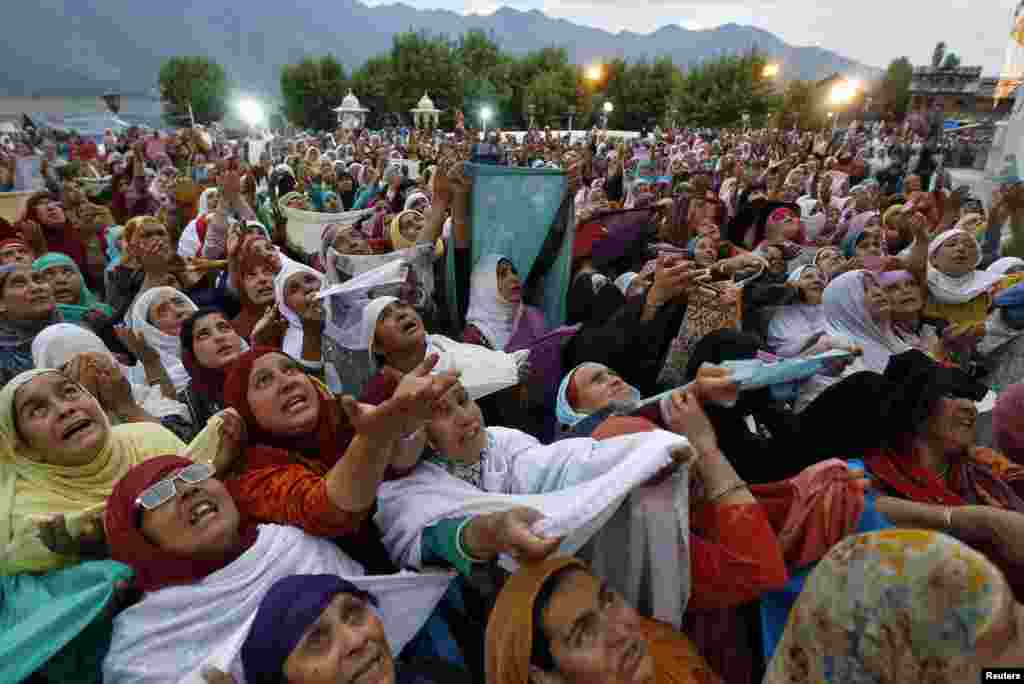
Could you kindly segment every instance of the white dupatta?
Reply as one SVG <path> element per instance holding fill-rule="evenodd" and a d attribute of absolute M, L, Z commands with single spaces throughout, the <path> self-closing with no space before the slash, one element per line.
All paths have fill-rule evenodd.
<path fill-rule="evenodd" d="M 451 573 L 416 574 L 407 572 L 380 576 L 366 576 L 362 567 L 329 541 L 311 536 L 297 528 L 270 524 L 260 526 L 257 542 L 234 562 L 192 585 L 168 587 L 145 595 L 141 602 L 125 610 L 115 619 L 111 647 L 103 665 L 103 681 L 108 684 L 184 682 L 188 684 L 205 684 L 200 670 L 211 666 L 232 674 L 237 684 L 245 683 L 239 654 L 260 604 L 270 587 L 278 580 L 294 574 L 335 574 L 374 594 L 381 601 L 378 609 L 392 653 L 398 654 L 427 621 L 452 579 Z"/>
<path fill-rule="evenodd" d="M 546 516 L 534 525 L 534 533 L 550 537 L 564 537 L 557 553 L 585 555 L 612 575 L 606 577 L 635 605 L 657 618 L 679 627 L 689 595 L 689 538 L 688 465 L 681 465 L 673 476 L 655 486 L 643 486 L 672 462 L 671 450 L 690 446 L 685 437 L 658 430 L 598 441 L 581 437 L 528 451 L 549 450 L 552 462 L 545 470 L 514 461 L 530 457 L 522 452 L 510 460 L 491 453 L 484 462 L 483 482 L 515 482 L 514 488 L 531 487 L 532 494 L 487 493 L 449 474 L 443 467 L 424 461 L 405 478 L 382 483 L 378 491 L 378 510 L 375 518 L 392 560 L 401 567 L 422 567 L 421 544 L 423 530 L 443 520 L 491 513 L 525 505 Z M 504 557 L 501 564 L 514 571 L 516 562 Z M 513 436 L 496 433 L 498 445 Z M 630 506 L 620 506 L 629 496 Z"/>

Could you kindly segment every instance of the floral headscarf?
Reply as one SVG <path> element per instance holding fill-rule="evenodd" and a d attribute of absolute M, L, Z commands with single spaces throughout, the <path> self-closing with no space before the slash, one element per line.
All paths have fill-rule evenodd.
<path fill-rule="evenodd" d="M 1004 602 L 1013 600 L 1009 584 L 998 569 L 981 554 L 950 537 L 934 531 L 893 529 L 849 537 L 834 547 L 818 564 L 793 608 L 784 633 L 766 674 L 765 684 L 800 682 L 820 684 L 883 684 L 918 681 L 933 684 L 956 684 L 979 680 L 971 660 L 979 642 L 987 633 Z"/>

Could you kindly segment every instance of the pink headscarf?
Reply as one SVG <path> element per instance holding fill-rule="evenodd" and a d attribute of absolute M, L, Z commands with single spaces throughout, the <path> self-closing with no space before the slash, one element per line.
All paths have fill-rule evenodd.
<path fill-rule="evenodd" d="M 993 428 L 995 444 L 1009 459 L 1019 464 L 1024 464 L 1024 383 L 1018 383 L 1009 386 L 1000 393 L 993 410 Z"/>

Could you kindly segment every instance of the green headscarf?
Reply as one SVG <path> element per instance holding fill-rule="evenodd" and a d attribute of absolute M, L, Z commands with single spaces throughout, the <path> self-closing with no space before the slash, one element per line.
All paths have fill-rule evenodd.
<path fill-rule="evenodd" d="M 79 301 L 75 304 L 58 304 L 57 307 L 66 322 L 81 322 L 90 311 L 99 311 L 108 317 L 113 316 L 112 308 L 99 300 L 96 296 L 88 287 L 77 264 L 68 256 L 62 253 L 56 253 L 50 252 L 35 260 L 32 265 L 33 271 L 40 272 L 48 268 L 59 265 L 65 265 L 71 267 L 78 273 L 81 283 Z"/>

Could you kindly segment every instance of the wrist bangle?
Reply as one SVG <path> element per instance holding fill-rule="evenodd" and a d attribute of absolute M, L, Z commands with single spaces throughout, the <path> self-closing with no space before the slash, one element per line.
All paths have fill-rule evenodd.
<path fill-rule="evenodd" d="M 747 483 L 743 481 L 740 481 L 716 493 L 707 499 L 707 503 L 713 503 L 738 490 L 747 488 Z"/>

